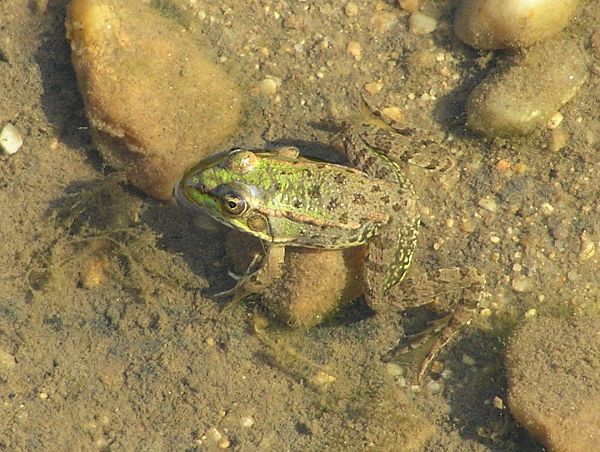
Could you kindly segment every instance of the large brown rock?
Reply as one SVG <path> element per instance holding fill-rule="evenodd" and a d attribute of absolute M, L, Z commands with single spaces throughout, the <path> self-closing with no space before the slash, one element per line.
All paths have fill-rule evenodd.
<path fill-rule="evenodd" d="M 150 195 L 160 199 L 170 199 L 174 184 L 188 166 L 209 154 L 235 131 L 241 108 L 241 96 L 236 85 L 198 46 L 196 40 L 180 25 L 161 16 L 143 2 L 131 2 L 123 0 L 73 0 L 69 5 L 66 23 L 67 35 L 71 45 L 73 62 L 95 142 L 108 164 L 125 172 L 129 181 Z"/>
<path fill-rule="evenodd" d="M 507 364 L 509 380 L 509 406 L 516 419 L 534 436 L 554 451 L 575 452 L 600 451 L 600 315 L 594 314 L 587 317 L 569 320 L 549 318 L 541 318 L 529 321 L 522 327 L 511 340 L 507 355 Z"/>

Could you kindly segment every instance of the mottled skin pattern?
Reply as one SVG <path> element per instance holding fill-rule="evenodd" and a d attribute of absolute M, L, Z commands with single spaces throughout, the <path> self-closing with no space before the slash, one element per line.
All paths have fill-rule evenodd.
<path fill-rule="evenodd" d="M 419 220 L 414 189 L 396 162 L 372 149 L 366 150 L 359 131 L 367 131 L 367 126 L 348 130 L 344 140 L 345 149 L 351 162 L 357 169 L 331 163 L 312 161 L 299 157 L 295 148 L 282 148 L 270 153 L 260 151 L 236 150 L 223 157 L 203 162 L 191 170 L 180 185 L 179 196 L 184 202 L 200 206 L 219 221 L 259 237 L 267 243 L 329 249 L 338 249 L 361 245 L 369 241 L 370 247 L 367 269 L 369 284 L 375 295 L 383 294 L 403 279 L 409 267 L 416 242 Z M 232 214 L 222 202 L 223 195 L 235 192 L 246 206 L 241 215 Z"/>
<path fill-rule="evenodd" d="M 369 242 L 369 250 L 366 261 L 368 297 L 377 310 L 377 306 L 391 287 L 403 280 L 410 265 L 416 244 L 420 220 L 413 186 L 396 161 L 385 154 L 387 148 L 376 147 L 375 140 L 367 141 L 377 135 L 383 136 L 387 143 L 388 132 L 371 126 L 349 128 L 344 137 L 344 148 L 350 163 L 376 179 L 392 182 L 394 186 L 393 191 L 398 195 L 398 201 L 391 206 L 394 213 L 384 227 L 380 227 Z"/>
<path fill-rule="evenodd" d="M 187 172 L 177 188 L 176 195 L 180 202 L 202 210 L 221 222 L 262 239 L 268 245 L 262 261 L 256 260 L 229 293 L 236 299 L 261 292 L 282 276 L 286 245 L 330 249 L 340 249 L 369 243 L 366 261 L 366 296 L 369 303 L 377 312 L 377 334 L 386 351 L 398 342 L 398 313 L 405 308 L 425 304 L 439 304 L 444 311 L 450 311 L 447 305 L 476 303 L 484 281 L 478 272 L 451 269 L 417 285 L 413 291 L 415 297 L 406 296 L 393 288 L 404 278 L 410 266 L 417 240 L 419 220 L 416 196 L 412 185 L 399 166 L 399 162 L 403 161 L 429 169 L 448 170 L 454 164 L 445 151 L 422 141 L 411 147 L 409 134 L 399 134 L 389 128 L 384 129 L 369 125 L 349 127 L 344 137 L 344 149 L 353 168 L 325 162 L 314 161 L 299 157 L 297 148 L 285 147 L 269 152 L 238 149 L 203 161 Z M 423 334 L 400 345 L 399 349 L 404 353 L 429 340 L 429 333 L 436 333 L 441 338 L 432 344 L 419 373 L 420 379 L 431 360 L 456 329 L 470 318 L 466 310 L 458 309 L 456 315 L 452 312 Z M 454 294 L 446 299 L 438 295 L 444 290 Z M 427 290 L 438 286 L 438 292 Z"/>

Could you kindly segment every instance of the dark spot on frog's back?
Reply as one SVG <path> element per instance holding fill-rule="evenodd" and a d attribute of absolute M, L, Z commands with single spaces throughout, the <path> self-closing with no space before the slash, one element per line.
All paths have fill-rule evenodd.
<path fill-rule="evenodd" d="M 354 193 L 353 198 L 354 203 L 360 205 L 366 205 L 367 203 L 367 201 L 365 197 L 362 193 Z"/>
<path fill-rule="evenodd" d="M 344 184 L 346 179 L 344 175 L 340 173 L 335 176 L 334 177 L 334 181 L 339 184 Z"/>
<path fill-rule="evenodd" d="M 336 210 L 338 206 L 338 202 L 337 198 L 334 198 L 329 201 L 328 206 L 327 206 L 330 211 Z"/>
<path fill-rule="evenodd" d="M 377 184 L 372 184 L 370 191 L 374 193 L 379 192 L 381 191 L 381 187 Z"/>

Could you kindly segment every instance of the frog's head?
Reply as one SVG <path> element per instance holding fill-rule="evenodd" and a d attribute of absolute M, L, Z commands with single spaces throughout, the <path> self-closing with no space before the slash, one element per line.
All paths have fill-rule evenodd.
<path fill-rule="evenodd" d="M 235 149 L 224 155 L 219 155 L 202 161 L 187 171 L 176 187 L 175 196 L 179 203 L 206 213 L 220 222 L 248 233 L 267 241 L 275 241 L 270 231 L 268 219 L 259 210 L 262 190 L 256 182 L 256 172 L 253 172 L 260 159 L 253 151 L 239 149 Z"/>

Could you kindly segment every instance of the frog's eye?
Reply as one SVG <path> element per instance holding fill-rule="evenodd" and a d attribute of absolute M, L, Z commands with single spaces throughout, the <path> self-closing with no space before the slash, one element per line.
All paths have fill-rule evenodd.
<path fill-rule="evenodd" d="M 221 203 L 224 213 L 225 213 L 231 216 L 239 216 L 245 213 L 248 207 L 248 205 L 245 199 L 237 193 L 233 192 L 229 192 L 221 197 Z"/>

